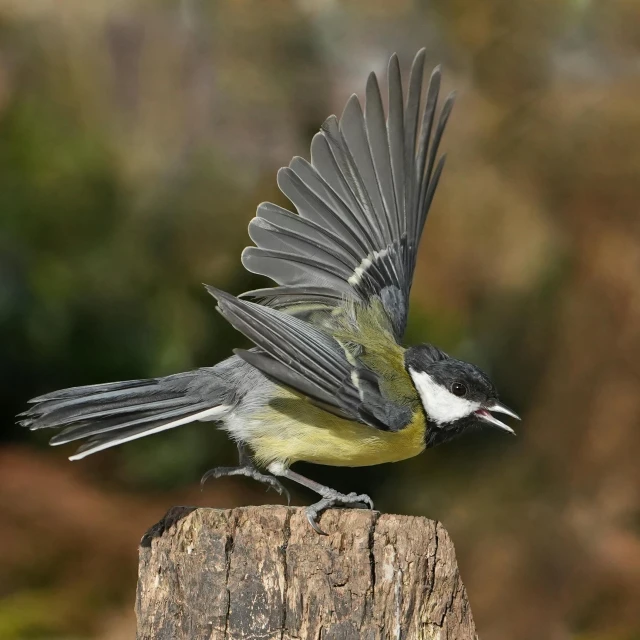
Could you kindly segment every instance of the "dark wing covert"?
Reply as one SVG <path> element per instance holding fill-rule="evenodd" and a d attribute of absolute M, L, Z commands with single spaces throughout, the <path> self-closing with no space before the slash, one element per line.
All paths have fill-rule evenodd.
<path fill-rule="evenodd" d="M 410 407 L 391 402 L 381 392 L 376 374 L 360 363 L 348 361 L 343 349 L 335 339 L 320 330 L 312 324 L 284 312 L 240 299 L 207 285 L 207 291 L 218 300 L 218 309 L 228 322 L 255 343 L 258 348 L 249 351 L 235 350 L 237 355 L 276 382 L 297 392 L 321 408 L 342 418 L 357 421 L 382 430 L 400 430 L 412 419 Z"/>

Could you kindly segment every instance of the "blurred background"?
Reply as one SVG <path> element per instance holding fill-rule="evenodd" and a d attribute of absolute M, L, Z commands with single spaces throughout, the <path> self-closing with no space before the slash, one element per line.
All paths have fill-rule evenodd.
<path fill-rule="evenodd" d="M 137 545 L 141 535 L 175 503 L 227 507 L 281 500 L 243 479 L 212 481 L 201 494 L 197 481 L 208 468 L 234 461 L 235 449 L 209 422 L 188 426 L 71 464 L 73 448 L 47 449 L 48 433 L 28 433 L 13 424 L 28 398 L 60 387 L 161 375 L 215 363 L 245 341 L 222 321 L 201 281 L 238 293 L 267 283 L 242 271 L 239 254 L 248 241 L 246 226 L 261 200 L 287 204 L 276 188 L 275 172 L 295 154 L 308 156 L 309 139 L 329 113 L 339 112 L 353 90 L 362 95 L 368 71 L 383 74 L 389 54 L 397 50 L 405 73 L 417 48 L 427 46 L 429 67 L 442 62 L 446 88 L 460 92 L 443 145 L 449 156 L 424 240 L 414 286 L 408 342 L 428 340 L 489 370 L 507 403 L 524 416 L 515 439 L 487 431 L 433 450 L 411 461 L 355 471 L 301 466 L 300 470 L 343 491 L 367 491 L 382 511 L 425 515 L 443 521 L 454 541 L 482 640 L 631 640 L 640 638 L 640 6 L 633 0 L 185 0 L 0 0 L 0 513 L 0 639 L 60 638 L 133 639 Z M 299 491 L 295 503 L 308 504 L 312 495 Z"/>

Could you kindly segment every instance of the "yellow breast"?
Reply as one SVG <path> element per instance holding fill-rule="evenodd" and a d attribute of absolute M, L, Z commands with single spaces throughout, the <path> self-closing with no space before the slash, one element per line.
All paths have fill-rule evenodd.
<path fill-rule="evenodd" d="M 252 417 L 251 436 L 249 443 L 255 454 L 257 461 L 266 465 L 275 461 L 291 464 L 297 461 L 304 461 L 335 466 L 366 466 L 399 461 L 415 456 L 424 450 L 426 422 L 423 414 L 420 410 L 408 426 L 398 432 L 382 431 L 370 426 L 337 417 L 285 391 L 282 396 L 272 401 L 269 407 Z"/>

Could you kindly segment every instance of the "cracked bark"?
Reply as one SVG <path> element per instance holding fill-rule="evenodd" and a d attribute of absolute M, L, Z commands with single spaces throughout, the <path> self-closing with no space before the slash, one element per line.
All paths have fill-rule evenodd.
<path fill-rule="evenodd" d="M 475 628 L 466 593 L 457 568 L 453 546 L 445 529 L 439 523 L 422 518 L 381 514 L 363 510 L 332 510 L 322 516 L 322 527 L 330 535 L 318 536 L 308 525 L 303 509 L 271 506 L 222 510 L 175 507 L 141 539 L 137 601 L 138 640 L 385 640 L 476 640 Z"/>

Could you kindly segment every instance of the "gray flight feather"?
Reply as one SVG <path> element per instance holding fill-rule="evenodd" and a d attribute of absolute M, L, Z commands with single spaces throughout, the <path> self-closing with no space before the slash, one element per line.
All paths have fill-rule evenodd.
<path fill-rule="evenodd" d="M 418 133 L 419 112 L 422 89 L 422 80 L 424 69 L 425 52 L 423 48 L 416 54 L 411 68 L 405 112 L 404 125 L 405 181 L 404 186 L 405 190 L 404 197 L 407 220 L 407 230 L 410 241 L 415 237 L 415 226 L 414 221 L 417 214 L 414 204 L 414 196 L 415 192 L 414 185 L 417 177 L 414 170 L 415 150 L 416 137 Z"/>
<path fill-rule="evenodd" d="M 444 155 L 438 160 L 438 149 L 453 103 L 453 94 L 445 101 L 440 117 L 436 117 L 440 80 L 440 68 L 433 70 L 427 89 L 423 92 L 425 50 L 420 50 L 413 61 L 405 103 L 397 55 L 390 58 L 388 69 L 388 115 L 386 121 L 378 81 L 373 73 L 368 77 L 364 111 L 356 95 L 350 97 L 340 118 L 329 116 L 311 142 L 311 163 L 297 156 L 278 173 L 278 185 L 295 207 L 297 215 L 269 203 L 262 203 L 248 231 L 256 246 L 245 249 L 241 260 L 248 270 L 271 278 L 287 290 L 279 297 L 278 286 L 261 295 L 261 302 L 311 321 L 324 316 L 315 312 L 322 308 L 331 309 L 339 304 L 338 299 L 365 302 L 375 296 L 382 301 L 397 339 L 401 340 L 406 324 L 409 298 L 420 238 L 444 163 Z"/>
<path fill-rule="evenodd" d="M 364 205 L 368 220 L 376 237 L 376 246 L 386 246 L 392 239 L 390 228 L 389 217 L 383 202 L 375 170 L 374 163 L 365 125 L 364 115 L 359 101 L 355 93 L 347 103 L 340 120 L 340 128 L 343 133 L 348 149 L 350 149 L 354 165 L 354 174 L 359 178 L 358 183 L 359 190 L 358 198 Z"/>
<path fill-rule="evenodd" d="M 371 73 L 368 79 L 366 89 L 365 116 L 367 133 L 374 165 L 377 184 L 382 198 L 386 215 L 384 217 L 387 237 L 392 239 L 400 236 L 399 221 L 388 139 L 383 105 L 376 75 Z"/>
<path fill-rule="evenodd" d="M 344 297 L 338 293 L 331 289 L 320 287 L 291 287 L 281 286 L 279 287 L 267 288 L 252 290 L 244 293 L 239 296 L 241 298 L 250 298 L 255 300 L 264 305 L 279 309 L 283 307 L 294 306 L 301 303 L 306 302 L 311 306 L 318 303 L 332 307 L 338 306 L 344 302 Z"/>
<path fill-rule="evenodd" d="M 404 193 L 405 170 L 404 165 L 404 118 L 403 93 L 399 61 L 397 55 L 393 54 L 390 59 L 388 67 L 388 102 L 389 108 L 387 129 L 394 184 L 394 188 L 399 219 L 399 237 L 405 237 L 407 232 Z"/>

